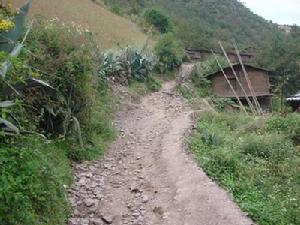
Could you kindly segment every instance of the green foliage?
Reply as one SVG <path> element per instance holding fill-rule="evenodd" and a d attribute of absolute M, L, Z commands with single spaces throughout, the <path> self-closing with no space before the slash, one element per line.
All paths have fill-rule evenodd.
<path fill-rule="evenodd" d="M 0 220 L 2 225 L 13 225 L 20 224 L 27 225 L 31 224 L 42 225 L 53 225 L 64 224 L 68 210 L 66 199 L 66 191 L 65 187 L 70 184 L 71 176 L 67 158 L 63 149 L 59 147 L 59 142 L 43 143 L 43 141 L 33 138 L 27 138 L 25 139 L 19 139 L 14 145 L 0 144 L 0 200 Z"/>
<path fill-rule="evenodd" d="M 197 69 L 198 73 L 197 74 L 203 77 L 207 77 L 206 76 L 214 73 L 220 70 L 220 67 L 217 62 L 215 58 L 213 56 L 209 58 L 206 61 L 198 63 L 197 65 Z M 223 68 L 228 67 L 229 65 L 228 60 L 227 62 L 226 58 L 219 56 L 217 56 L 217 58 L 220 64 Z"/>
<path fill-rule="evenodd" d="M 211 98 L 214 105 L 214 109 L 215 108 L 220 112 L 225 111 L 223 110 L 227 107 L 226 106 L 230 105 L 234 105 L 235 103 L 234 101 L 229 98 L 224 98 L 212 96 L 214 97 Z"/>
<path fill-rule="evenodd" d="M 182 62 L 184 55 L 183 49 L 180 43 L 175 38 L 172 33 L 167 33 L 169 34 L 162 35 L 158 41 L 154 48 L 155 53 L 158 57 L 159 58 L 159 62 L 158 69 L 162 72 L 170 71 L 175 69 L 179 67 L 182 63 Z"/>
<path fill-rule="evenodd" d="M 200 118 L 197 125 L 197 131 L 191 139 L 189 143 L 191 148 L 195 153 L 200 164 L 207 174 L 217 181 L 231 193 L 236 201 L 243 210 L 259 224 L 265 225 L 289 224 L 294 225 L 299 224 L 299 206 L 300 202 L 299 187 L 299 167 L 300 159 L 299 150 L 292 141 L 292 137 L 286 135 L 287 129 L 290 129 L 290 124 L 295 115 L 286 117 L 271 116 L 267 118 L 256 119 L 240 114 L 230 114 L 226 113 L 215 114 L 207 113 Z M 251 125 L 249 124 L 260 124 L 254 129 L 248 129 Z"/>
<path fill-rule="evenodd" d="M 266 124 L 266 130 L 270 131 L 274 131 L 283 134 L 287 136 L 297 144 L 300 144 L 300 115 L 298 114 L 290 114 L 285 117 L 281 116 L 273 116 L 267 119 Z"/>
<path fill-rule="evenodd" d="M 276 87 L 275 91 L 277 93 L 283 89 L 284 95 L 287 96 L 294 93 L 300 89 L 300 70 L 299 66 L 300 58 L 300 39 L 295 38 L 291 35 L 286 35 L 279 32 L 275 30 L 265 41 L 262 48 L 259 49 L 256 59 L 257 62 L 260 66 L 269 68 L 273 70 L 273 82 Z"/>
<path fill-rule="evenodd" d="M 147 9 L 144 14 L 144 18 L 147 24 L 154 26 L 159 32 L 164 33 L 172 32 L 173 31 L 173 27 L 170 19 L 164 14 L 160 11 L 155 9 Z"/>
<path fill-rule="evenodd" d="M 118 52 L 109 52 L 104 55 L 103 63 L 100 69 L 99 73 L 101 76 L 105 76 L 110 78 L 114 81 L 123 84 L 128 84 L 130 80 L 136 80 L 142 82 L 146 81 L 148 79 L 152 76 L 152 72 L 157 63 L 157 57 L 150 51 L 135 47 L 130 46 L 124 49 L 123 49 Z"/>
<path fill-rule="evenodd" d="M 280 160 L 284 160 L 287 156 L 293 153 L 293 146 L 291 142 L 286 140 L 284 136 L 276 134 L 272 134 L 261 135 L 253 134 L 246 137 L 245 138 L 242 143 L 240 147 L 241 148 L 241 152 L 247 155 L 250 155 L 254 157 L 261 158 L 268 160 L 274 163 Z"/>
<path fill-rule="evenodd" d="M 20 127 L 20 131 L 29 131 L 37 137 L 36 133 L 44 134 L 48 139 L 41 140 L 30 136 L 22 136 L 13 138 L 5 137 L 0 139 L 0 223 L 6 225 L 14 225 L 18 224 L 27 225 L 35 224 L 40 225 L 56 225 L 65 224 L 68 213 L 68 204 L 66 198 L 66 191 L 64 185 L 70 184 L 70 160 L 90 160 L 102 154 L 107 146 L 107 142 L 115 136 L 110 122 L 111 112 L 115 109 L 116 99 L 110 93 L 110 89 L 104 78 L 100 77 L 98 73 L 102 60 L 101 54 L 95 45 L 90 34 L 73 25 L 64 25 L 55 20 L 49 21 L 37 20 L 26 42 L 26 48 L 17 59 L 13 59 L 13 66 L 7 75 L 5 82 L 1 83 L 1 89 L 0 102 L 2 118 L 7 118 Z M 17 104 L 9 108 L 3 108 L 8 104 L 1 101 L 6 98 L 11 99 Z M 19 93 L 8 94 L 9 86 L 14 86 Z M 24 89 L 20 88 L 31 84 L 30 88 Z M 79 145 L 82 141 L 84 145 L 84 149 Z M 60 128 L 68 132 L 61 132 Z"/>

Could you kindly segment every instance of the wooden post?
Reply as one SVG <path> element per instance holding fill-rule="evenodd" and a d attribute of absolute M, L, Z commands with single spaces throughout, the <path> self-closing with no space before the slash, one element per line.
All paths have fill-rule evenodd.
<path fill-rule="evenodd" d="M 242 84 L 239 79 L 237 74 L 228 56 L 228 55 L 225 50 L 220 40 L 219 43 L 219 44 L 223 52 L 223 53 L 227 60 L 230 66 L 237 81 L 243 92 L 243 94 L 244 94 L 248 104 L 253 114 L 256 114 L 257 112 L 254 107 L 248 96 L 248 95 L 245 90 Z"/>
<path fill-rule="evenodd" d="M 237 99 L 240 106 L 244 112 L 248 115 L 248 114 L 240 99 L 237 94 L 229 80 L 224 70 L 217 57 L 213 50 L 211 50 L 212 54 L 213 54 L 216 61 L 226 80 L 231 89 L 232 90 L 235 97 Z"/>
<path fill-rule="evenodd" d="M 235 50 L 238 57 L 239 61 L 241 65 L 247 82 L 248 86 L 249 89 L 252 95 L 253 100 L 256 106 L 257 110 L 260 115 L 264 115 L 263 111 L 259 103 L 256 95 L 250 80 L 247 72 L 244 65 L 237 46 L 235 42 L 234 44 Z"/>

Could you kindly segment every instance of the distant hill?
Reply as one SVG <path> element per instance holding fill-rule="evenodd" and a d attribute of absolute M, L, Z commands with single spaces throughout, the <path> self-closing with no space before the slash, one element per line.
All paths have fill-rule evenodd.
<path fill-rule="evenodd" d="M 234 0 L 103 0 L 108 4 L 114 7 L 118 7 L 122 10 L 127 10 L 129 13 L 138 11 L 142 14 L 143 8 L 150 7 L 158 8 L 163 11 L 172 18 L 177 27 L 176 32 L 178 37 L 189 47 L 214 47 L 219 39 L 228 42 L 232 39 L 234 39 L 245 47 L 250 47 L 255 46 L 265 40 L 276 26 L 259 16 L 255 14 L 246 7 L 240 1 Z"/>
<path fill-rule="evenodd" d="M 33 4 L 30 11 L 31 16 L 38 14 L 42 15 L 50 19 L 56 17 L 65 22 L 74 22 L 88 28 L 89 30 L 93 32 L 100 46 L 105 49 L 116 47 L 118 43 L 122 46 L 130 44 L 141 44 L 145 42 L 146 37 L 140 30 L 136 24 L 127 19 L 123 18 L 96 4 L 89 0 L 33 0 Z M 15 6 L 19 6 L 26 0 L 13 0 Z"/>

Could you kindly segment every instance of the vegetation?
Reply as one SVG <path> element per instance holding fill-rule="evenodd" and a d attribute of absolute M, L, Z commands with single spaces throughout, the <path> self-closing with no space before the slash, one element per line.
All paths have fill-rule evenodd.
<path fill-rule="evenodd" d="M 54 224 L 52 225 L 64 224 L 68 213 L 68 204 L 65 197 L 66 192 L 65 188 L 69 185 L 72 180 L 68 160 L 66 156 L 66 148 L 61 148 L 62 141 L 55 141 L 48 143 L 40 139 L 33 137 L 20 138 L 12 145 L 0 143 L 0 181 L 1 185 L 0 190 L 0 220 L 2 225 L 29 224 L 45 225 Z"/>
<path fill-rule="evenodd" d="M 62 25 L 56 21 L 41 21 L 35 23 L 32 30 L 27 39 L 25 48 L 18 59 L 13 59 L 13 66 L 1 84 L 1 100 L 7 99 L 14 103 L 1 108 L 2 116 L 10 123 L 1 123 L 1 129 L 5 125 L 9 125 L 0 136 L 0 178 L 1 182 L 0 195 L 0 223 L 5 225 L 24 224 L 51 224 L 56 225 L 65 223 L 68 211 L 68 205 L 66 201 L 66 187 L 70 184 L 71 178 L 69 160 L 78 160 L 93 159 L 104 151 L 107 142 L 113 138 L 114 132 L 110 124 L 110 114 L 114 108 L 114 102 L 105 80 L 99 76 L 98 71 L 101 64 L 101 58 L 91 36 L 78 27 L 69 25 Z M 19 132 L 13 132 L 13 127 L 17 127 Z M 8 57 L 2 53 L 3 58 Z M 2 106 L 6 105 L 2 101 Z"/>
<path fill-rule="evenodd" d="M 128 47 L 116 52 L 102 54 L 94 40 L 92 34 L 81 27 L 74 24 L 65 24 L 56 19 L 49 21 L 38 19 L 34 23 L 26 41 L 25 46 L 18 58 L 11 58 L 12 67 L 6 75 L 1 84 L 0 103 L 1 114 L 0 121 L 1 126 L 0 141 L 0 180 L 2 184 L 0 190 L 0 223 L 6 225 L 22 224 L 53 225 L 64 224 L 68 213 L 68 204 L 66 200 L 66 189 L 72 180 L 69 165 L 71 160 L 79 161 L 94 159 L 102 154 L 108 143 L 114 136 L 114 131 L 110 122 L 111 113 L 115 108 L 118 99 L 111 94 L 109 82 L 119 83 L 130 86 L 129 90 L 132 94 L 137 96 L 150 91 L 155 91 L 160 88 L 160 84 L 152 75 L 158 61 L 156 55 L 146 48 Z M 8 54 L 1 52 L 0 58 L 2 62 L 8 58 Z"/>
<path fill-rule="evenodd" d="M 167 33 L 169 34 L 162 35 L 158 41 L 154 48 L 154 52 L 155 52 L 159 59 L 159 62 L 158 69 L 163 73 L 177 68 L 182 64 L 184 56 L 184 52 L 183 52 L 181 44 L 175 38 L 172 33 Z"/>
<path fill-rule="evenodd" d="M 151 79 L 152 73 L 158 61 L 156 55 L 150 51 L 144 48 L 139 48 L 131 46 L 121 50 L 117 52 L 109 52 L 104 55 L 104 59 L 102 65 L 100 69 L 100 74 L 103 76 L 109 77 L 115 82 L 123 84 L 127 84 L 134 80 L 143 82 Z"/>
<path fill-rule="evenodd" d="M 300 119 L 299 115 L 291 114 L 286 117 L 276 116 L 271 116 L 265 119 L 261 118 L 257 119 L 239 114 L 230 114 L 226 113 L 214 114 L 210 113 L 204 115 L 199 119 L 196 132 L 189 142 L 191 148 L 196 155 L 199 163 L 206 173 L 214 179 L 231 193 L 234 199 L 240 206 L 245 211 L 257 222 L 262 225 L 281 224 L 299 224 L 299 212 L 300 196 L 298 191 L 300 187 L 299 178 L 300 171 L 298 166 L 300 161 L 299 148 L 299 123 Z"/>
<path fill-rule="evenodd" d="M 278 29 L 278 25 L 266 20 L 255 14 L 245 7 L 241 1 L 233 0 L 226 0 L 222 1 L 214 0 L 203 0 L 199 1 L 193 0 L 178 0 L 176 1 L 170 0 L 107 0 L 104 2 L 109 5 L 113 4 L 117 5 L 121 8 L 123 13 L 136 15 L 141 18 L 144 11 L 153 8 L 158 9 L 171 19 L 174 29 L 174 35 L 176 39 L 181 41 L 184 47 L 188 47 L 210 49 L 219 49 L 218 41 L 222 41 L 226 49 L 232 49 L 232 40 L 236 41 L 242 51 L 256 53 L 254 63 L 265 68 L 272 69 L 275 75 L 274 85 L 280 90 L 282 85 L 286 96 L 300 89 L 299 79 L 300 75 L 299 64 L 299 50 L 300 42 L 299 38 L 300 30 L 298 26 L 293 26 L 291 34 L 287 34 Z"/>
<path fill-rule="evenodd" d="M 170 19 L 161 12 L 155 9 L 149 9 L 145 11 L 144 16 L 145 21 L 150 25 L 153 25 L 159 32 L 164 33 L 172 32 L 173 31 L 173 27 L 171 23 Z"/>

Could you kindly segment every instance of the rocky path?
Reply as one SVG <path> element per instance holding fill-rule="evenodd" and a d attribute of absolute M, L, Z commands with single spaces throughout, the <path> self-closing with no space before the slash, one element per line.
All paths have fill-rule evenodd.
<path fill-rule="evenodd" d="M 174 82 L 166 82 L 161 91 L 150 95 L 143 98 L 141 104 L 122 111 L 118 114 L 116 122 L 120 135 L 103 158 L 100 160 L 77 165 L 75 169 L 76 174 L 75 183 L 69 190 L 69 198 L 72 205 L 72 217 L 69 221 L 69 225 L 103 225 L 107 224 L 120 225 L 248 225 L 253 224 L 230 199 L 226 192 L 220 188 L 214 183 L 199 169 L 194 161 L 188 157 L 183 147 L 184 137 L 191 127 L 190 110 L 181 98 L 173 94 Z"/>

